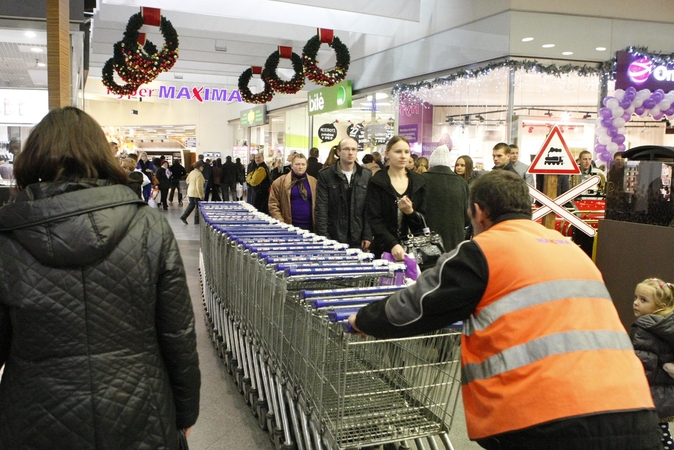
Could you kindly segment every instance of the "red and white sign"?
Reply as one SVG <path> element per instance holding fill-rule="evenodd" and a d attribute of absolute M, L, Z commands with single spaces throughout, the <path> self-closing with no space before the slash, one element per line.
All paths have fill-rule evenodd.
<path fill-rule="evenodd" d="M 541 149 L 528 169 L 528 173 L 533 174 L 579 174 L 580 170 L 562 135 L 561 131 L 555 124 L 552 128 Z"/>
<path fill-rule="evenodd" d="M 537 220 L 552 211 L 561 217 L 567 220 L 579 230 L 592 237 L 596 234 L 596 230 L 581 219 L 565 208 L 561 206 L 579 195 L 585 191 L 597 185 L 600 181 L 600 177 L 595 175 L 553 200 L 533 187 L 529 186 L 530 195 L 536 200 L 544 206 L 537 210 L 532 215 L 532 220 Z"/>

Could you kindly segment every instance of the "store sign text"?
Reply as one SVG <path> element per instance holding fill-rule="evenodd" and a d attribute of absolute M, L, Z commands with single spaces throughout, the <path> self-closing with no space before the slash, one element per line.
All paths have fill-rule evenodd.
<path fill-rule="evenodd" d="M 156 97 L 160 99 L 183 100 L 195 100 L 201 103 L 209 101 L 218 102 L 234 102 L 241 103 L 242 99 L 239 91 L 235 89 L 230 91 L 226 89 L 207 88 L 203 86 L 199 87 L 194 86 L 190 88 L 186 86 L 179 87 L 166 85 L 160 85 L 159 89 L 151 88 L 140 88 L 132 94 L 127 96 L 117 96 L 118 99 L 126 98 L 129 99 L 138 97 L 143 98 L 149 98 Z M 107 95 L 114 95 L 108 88 Z"/>
<path fill-rule="evenodd" d="M 642 55 L 635 55 L 625 51 L 616 53 L 616 80 L 615 89 L 625 89 L 632 86 L 638 89 L 649 89 L 653 91 L 661 89 L 667 92 L 674 89 L 674 67 L 672 63 L 656 65 L 651 59 Z"/>

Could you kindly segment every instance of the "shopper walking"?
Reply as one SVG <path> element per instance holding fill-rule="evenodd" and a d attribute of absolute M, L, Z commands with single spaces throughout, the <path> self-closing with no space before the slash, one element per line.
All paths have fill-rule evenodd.
<path fill-rule="evenodd" d="M 314 209 L 316 197 L 316 179 L 306 173 L 307 165 L 307 158 L 302 153 L 295 153 L 291 162 L 290 172 L 276 179 L 271 186 L 268 203 L 269 215 L 274 218 L 309 231 L 313 231 L 314 225 Z"/>
<path fill-rule="evenodd" d="M 177 189 L 178 197 L 178 201 L 179 207 L 183 205 L 182 198 L 183 200 L 183 195 L 181 190 L 180 183 L 183 178 L 186 174 L 186 169 L 182 165 L 178 159 L 174 158 L 173 163 L 170 168 L 172 175 L 170 179 L 170 184 L 169 203 L 173 203 L 174 195 Z"/>
<path fill-rule="evenodd" d="M 179 249 L 168 222 L 127 187 L 128 177 L 112 154 L 100 125 L 80 109 L 70 107 L 52 109 L 32 130 L 14 166 L 19 191 L 15 202 L 0 208 L 0 363 L 5 368 L 0 384 L 0 449 L 176 449 L 179 430 L 189 430 L 198 417 L 200 380 L 193 311 Z"/>
<path fill-rule="evenodd" d="M 170 187 L 170 181 L 172 174 L 169 169 L 169 165 L 167 160 L 163 160 L 160 167 L 157 171 L 157 178 L 159 182 L 160 200 L 160 204 L 157 205 L 158 209 L 162 205 L 164 211 L 168 209 L 168 195 Z"/>
<path fill-rule="evenodd" d="M 186 225 L 188 224 L 186 219 L 198 206 L 199 201 L 203 200 L 204 196 L 204 191 L 205 181 L 202 173 L 206 164 L 202 161 L 197 161 L 194 165 L 193 169 L 188 175 L 186 180 L 188 187 L 187 192 L 189 204 L 179 219 Z M 199 224 L 199 212 L 197 208 L 194 219 L 194 225 Z"/>

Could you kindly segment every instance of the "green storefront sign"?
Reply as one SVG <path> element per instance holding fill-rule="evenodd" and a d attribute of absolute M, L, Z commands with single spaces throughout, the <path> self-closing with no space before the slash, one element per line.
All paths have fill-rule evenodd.
<path fill-rule="evenodd" d="M 246 127 L 258 126 L 263 125 L 267 123 L 267 116 L 266 105 L 262 105 L 255 108 L 249 109 L 241 112 L 240 121 L 241 126 Z"/>
<path fill-rule="evenodd" d="M 352 107 L 352 80 L 345 80 L 333 86 L 312 91 L 308 93 L 309 116 Z"/>

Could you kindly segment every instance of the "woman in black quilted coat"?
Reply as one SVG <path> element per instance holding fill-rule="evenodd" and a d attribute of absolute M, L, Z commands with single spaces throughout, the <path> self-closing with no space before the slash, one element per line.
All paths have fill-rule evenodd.
<path fill-rule="evenodd" d="M 650 278 L 636 285 L 633 307 L 636 320 L 630 331 L 630 336 L 637 355 L 643 363 L 655 406 L 660 418 L 660 426 L 663 433 L 662 441 L 664 450 L 674 449 L 674 441 L 669 431 L 669 422 L 674 419 L 674 286 L 656 278 Z"/>
<path fill-rule="evenodd" d="M 0 209 L 0 366 L 6 365 L 0 385 L 0 449 L 178 449 L 178 429 L 189 429 L 196 421 L 199 409 L 200 374 L 196 347 L 193 312 L 179 249 L 167 221 L 126 186 L 127 176 L 112 156 L 101 128 L 92 118 L 74 107 L 51 110 L 31 133 L 14 166 L 19 193 L 15 202 Z"/>

